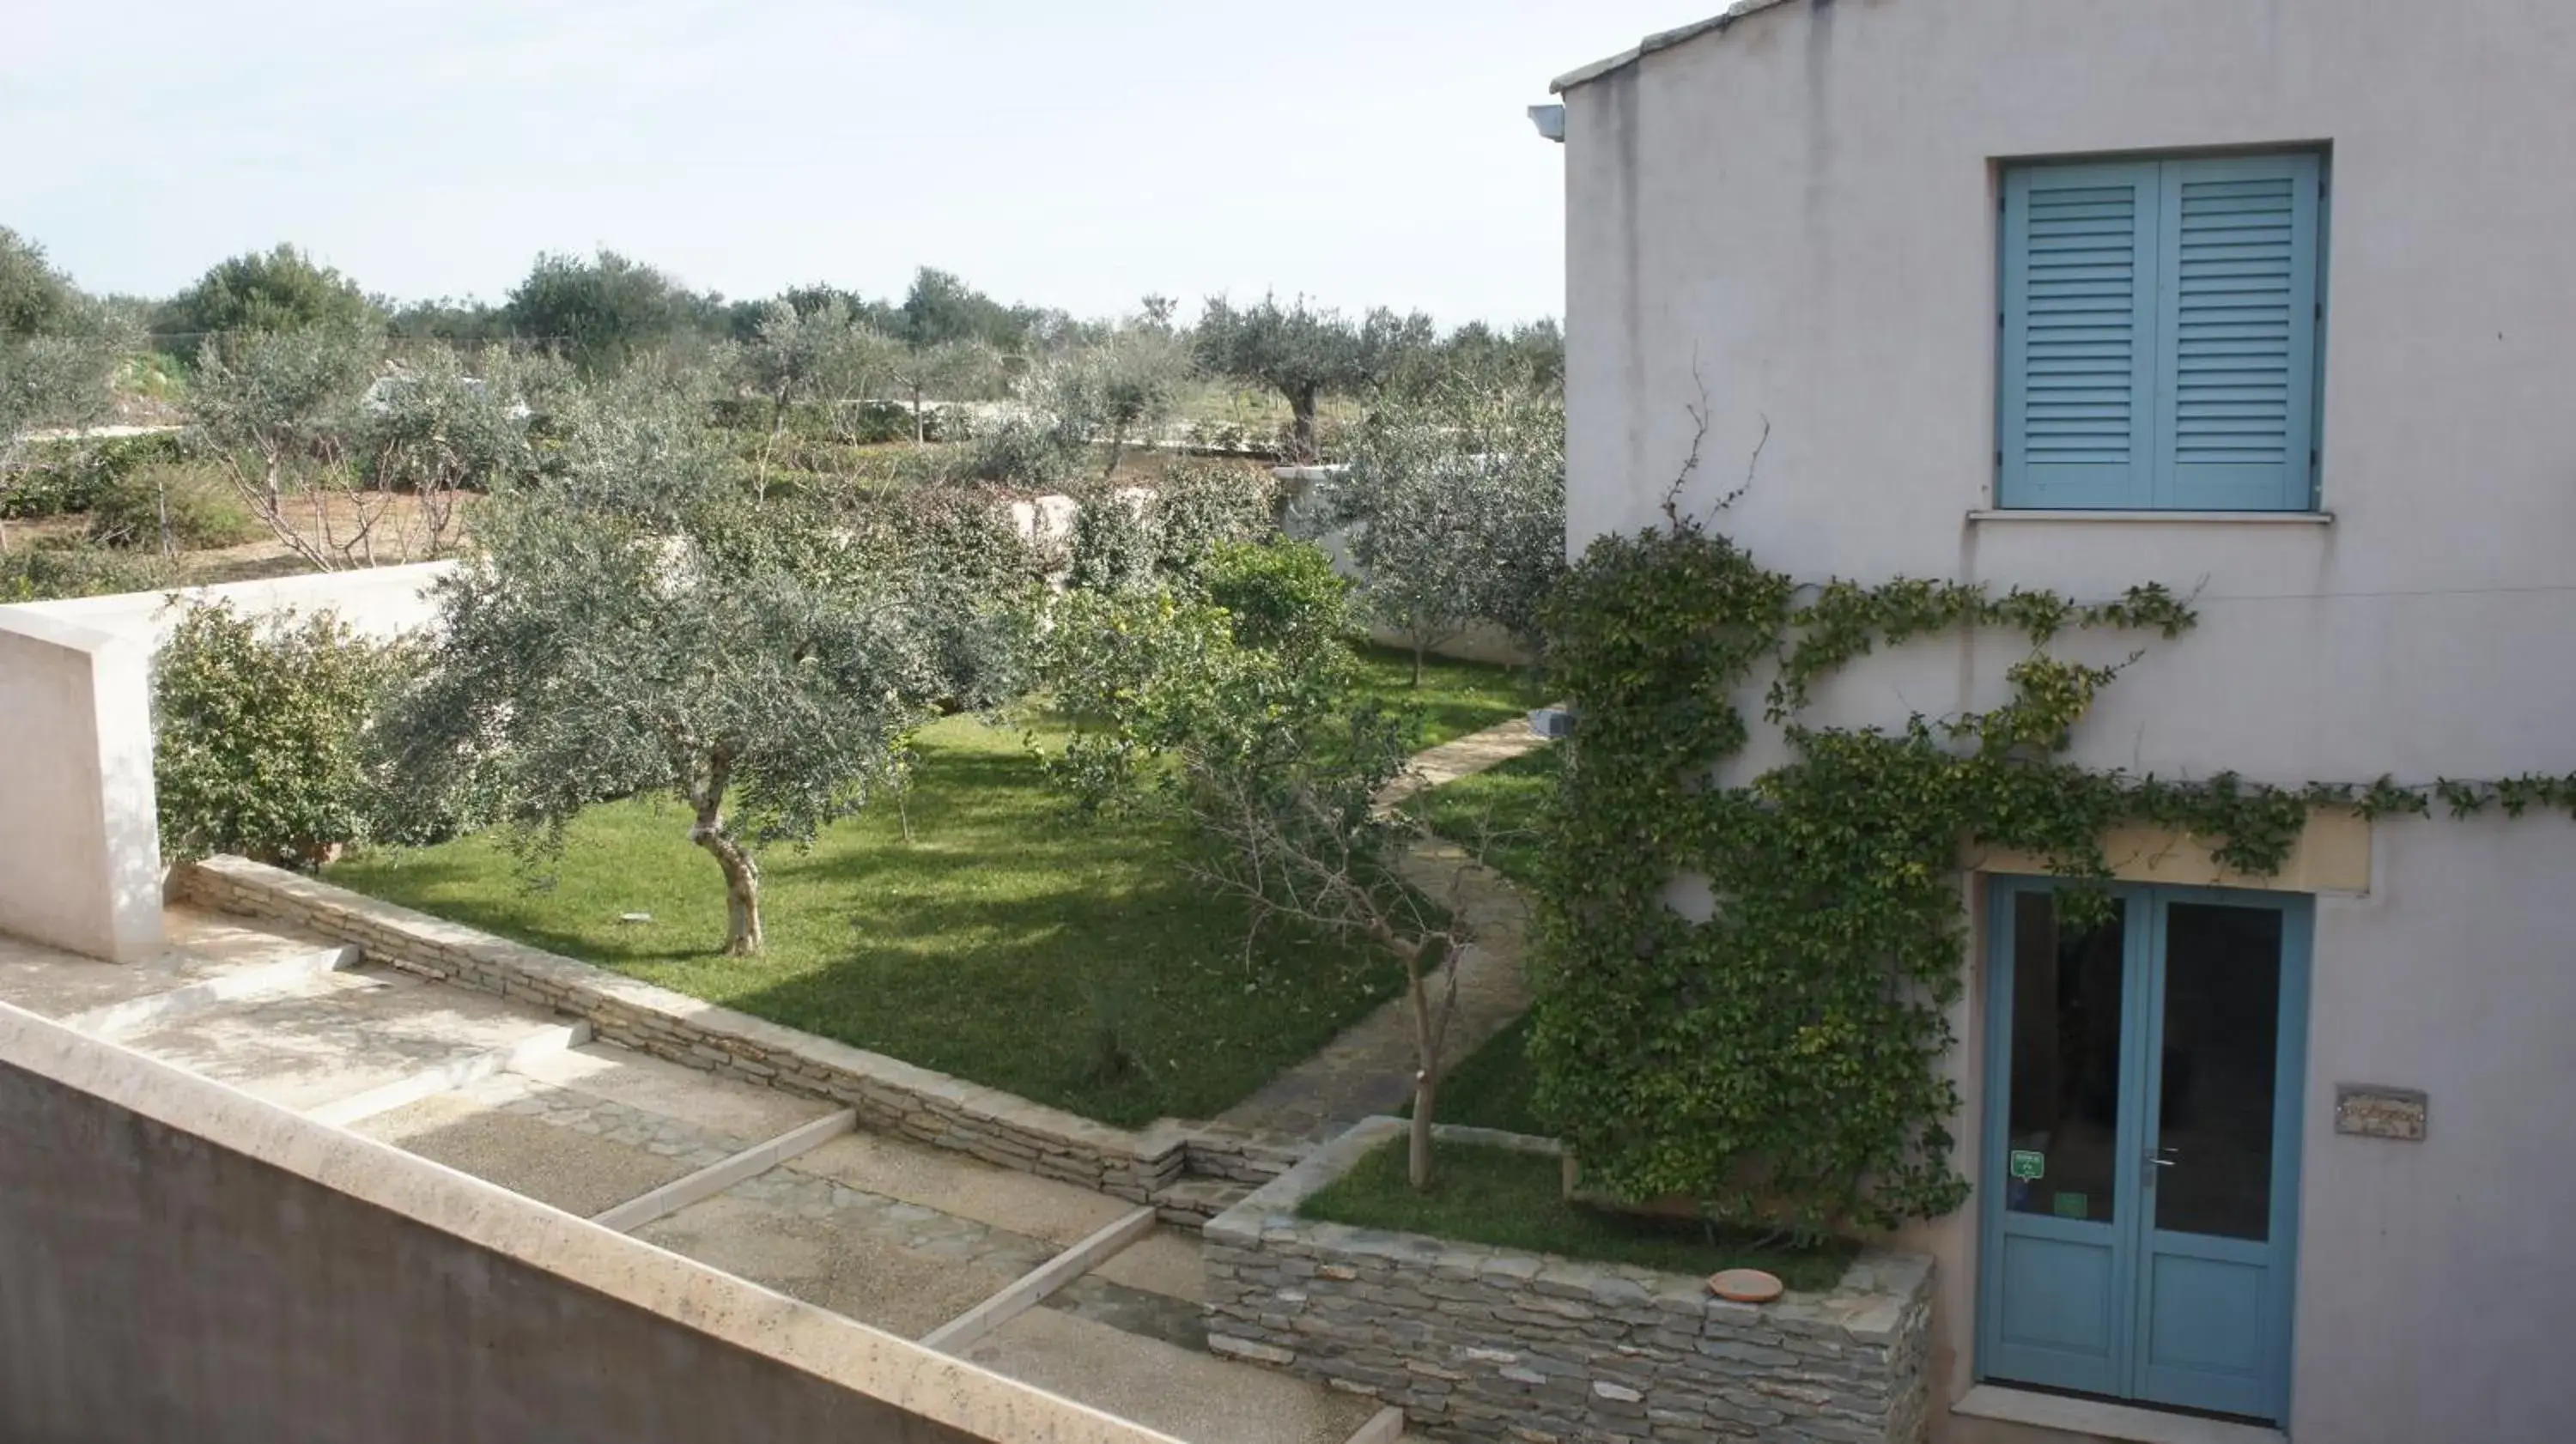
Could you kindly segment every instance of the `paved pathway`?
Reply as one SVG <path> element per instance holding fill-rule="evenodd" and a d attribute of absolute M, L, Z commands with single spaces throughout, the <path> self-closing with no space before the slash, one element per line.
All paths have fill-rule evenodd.
<path fill-rule="evenodd" d="M 1284 1072 L 1214 1121 L 1257 1133 L 1320 1142 L 1364 1117 L 1395 1112 L 1410 1099 L 1417 1062 L 1409 998 L 1398 996 L 1350 1027 L 1308 1060 Z M 1523 960 L 1528 908 L 1516 888 L 1453 843 L 1427 836 L 1413 847 L 1402 865 L 1408 882 L 1462 915 L 1475 939 L 1458 959 L 1458 1005 L 1444 1045 L 1445 1063 L 1453 1065 L 1524 1012 L 1530 1003 Z M 1521 718 L 1424 751 L 1415 758 L 1406 775 L 1379 794 L 1380 805 L 1393 805 L 1428 789 L 1483 771 L 1547 745 Z M 1433 998 L 1444 982 L 1435 974 Z"/>

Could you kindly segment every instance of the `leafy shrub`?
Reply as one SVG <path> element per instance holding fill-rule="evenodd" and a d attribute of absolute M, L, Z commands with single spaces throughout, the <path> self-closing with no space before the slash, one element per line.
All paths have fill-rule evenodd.
<path fill-rule="evenodd" d="M 0 604 L 51 600 L 154 590 L 175 584 L 176 573 L 162 558 L 121 553 L 66 539 L 50 539 L 0 555 Z"/>
<path fill-rule="evenodd" d="M 972 480 L 1030 491 L 1045 492 L 1063 489 L 1081 468 L 1085 450 L 1081 441 L 1062 427 L 1047 425 L 1022 417 L 1010 417 L 979 434 L 969 445 L 963 471 Z"/>
<path fill-rule="evenodd" d="M 1178 458 L 1169 463 L 1155 491 L 1153 506 L 1157 568 L 1167 576 L 1194 577 L 1217 548 L 1259 540 L 1276 532 L 1277 485 L 1264 471 L 1224 461 Z"/>
<path fill-rule="evenodd" d="M 1237 644 L 1283 651 L 1305 651 L 1342 642 L 1351 631 L 1350 582 L 1335 572 L 1327 555 L 1310 543 L 1280 538 L 1264 543 L 1231 542 L 1216 547 L 1199 578 L 1209 600 L 1227 612 Z"/>
<path fill-rule="evenodd" d="M 184 433 L 164 432 L 133 436 L 51 442 L 29 447 L 29 457 L 15 474 L 0 479 L 0 521 L 82 513 L 90 510 L 100 496 L 120 482 L 150 467 L 179 464 L 192 458 Z"/>
<path fill-rule="evenodd" d="M 162 846 L 175 859 L 227 851 L 282 865 L 311 869 L 339 846 L 366 837 L 371 788 L 364 763 L 365 737 L 374 707 L 399 670 L 399 650 L 363 639 L 331 613 L 250 618 L 219 602 L 191 605 L 164 643 L 155 663 L 155 772 Z"/>
<path fill-rule="evenodd" d="M 224 478 L 204 467 L 156 464 L 111 483 L 90 505 L 87 535 L 92 543 L 123 550 L 185 550 L 234 546 L 263 536 L 266 530 L 249 512 Z"/>
<path fill-rule="evenodd" d="M 1070 585 L 1081 590 L 1117 590 L 1150 584 L 1155 580 L 1158 547 L 1151 498 L 1132 490 L 1095 487 L 1082 497 L 1072 527 Z"/>

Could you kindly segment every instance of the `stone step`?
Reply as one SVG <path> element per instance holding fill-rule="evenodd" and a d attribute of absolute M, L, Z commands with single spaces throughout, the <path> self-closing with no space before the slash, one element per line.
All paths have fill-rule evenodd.
<path fill-rule="evenodd" d="M 167 949 L 147 962 L 120 964 L 85 958 L 13 939 L 0 938 L 0 999 L 98 1036 L 123 1036 L 231 1001 L 290 991 L 315 974 L 356 966 L 356 948 L 294 929 L 175 903 L 164 912 Z"/>
<path fill-rule="evenodd" d="M 1202 1225 L 1251 1194 L 1258 1185 L 1226 1179 L 1204 1178 L 1187 1178 L 1154 1193 L 1152 1200 L 1164 1221 L 1189 1226 Z"/>

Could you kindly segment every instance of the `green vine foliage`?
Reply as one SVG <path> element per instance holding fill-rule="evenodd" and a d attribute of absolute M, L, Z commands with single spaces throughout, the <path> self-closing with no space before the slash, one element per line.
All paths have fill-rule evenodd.
<path fill-rule="evenodd" d="M 2101 838 L 2122 821 L 2168 826 L 2205 840 L 2218 862 L 2252 877 L 2279 872 L 2314 806 L 2346 806 L 2368 816 L 2576 806 L 2576 777 L 2469 783 L 2269 786 L 2226 773 L 2190 782 L 2078 767 L 2063 756 L 2096 697 L 2123 670 L 2052 657 L 2048 642 L 2079 630 L 2178 638 L 2196 622 L 2188 602 L 2153 584 L 2094 605 L 2043 592 L 1914 579 L 1801 587 L 1700 522 L 1669 509 L 1666 526 L 1596 540 L 1551 599 L 1545 619 L 1551 674 L 1578 713 L 1539 891 L 1540 993 L 1530 1045 L 1541 1107 L 1581 1160 L 1587 1184 L 1633 1200 L 1689 1196 L 1715 1221 L 1765 1226 L 1803 1238 L 1948 1213 L 1968 1194 L 1950 1159 L 1959 1098 L 1942 1065 L 1955 1042 L 1947 1017 L 1964 983 L 1963 861 L 1981 846 L 2033 854 L 2078 884 L 2111 875 Z M 1954 628 L 2009 628 L 2033 647 L 2008 673 L 2009 699 L 1991 711 L 1880 728 L 1815 728 L 1799 719 L 1812 682 L 1878 648 Z M 1792 760 L 1739 786 L 1714 781 L 1751 738 L 1739 703 L 1769 670 L 1764 717 L 1782 728 Z M 1671 903 L 1677 879 L 1707 882 L 1708 919 L 1695 922 Z M 2067 895 L 2078 916 L 2104 904 L 2102 891 L 2078 886 Z"/>

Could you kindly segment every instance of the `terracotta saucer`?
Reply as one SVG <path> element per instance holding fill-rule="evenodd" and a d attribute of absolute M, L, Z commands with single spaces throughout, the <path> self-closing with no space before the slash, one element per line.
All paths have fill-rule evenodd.
<path fill-rule="evenodd" d="M 1778 1298 L 1784 1292 L 1784 1285 L 1776 1276 L 1764 1271 L 1738 1268 L 1718 1272 L 1708 1279 L 1708 1287 L 1717 1297 L 1732 1301 L 1751 1303 L 1766 1303 Z"/>

